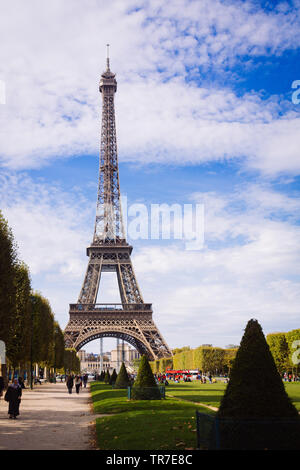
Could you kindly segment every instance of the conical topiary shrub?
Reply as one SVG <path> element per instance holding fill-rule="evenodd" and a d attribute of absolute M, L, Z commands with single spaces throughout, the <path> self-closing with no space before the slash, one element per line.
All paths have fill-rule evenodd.
<path fill-rule="evenodd" d="M 118 373 L 114 388 L 123 389 L 123 388 L 127 388 L 130 384 L 130 380 L 128 376 L 126 368 L 124 363 L 122 363 L 119 373 Z"/>
<path fill-rule="evenodd" d="M 104 383 L 109 384 L 110 380 L 110 374 L 108 369 L 105 374 L 104 381 Z"/>
<path fill-rule="evenodd" d="M 98 379 L 102 382 L 103 382 L 105 377 L 105 373 L 103 370 L 100 375 L 100 379 Z"/>
<path fill-rule="evenodd" d="M 161 398 L 159 389 L 155 381 L 150 365 L 146 356 L 142 356 L 139 367 L 137 376 L 131 391 L 131 398 L 136 400 L 153 399 L 159 399 Z"/>
<path fill-rule="evenodd" d="M 219 422 L 221 448 L 230 449 L 294 449 L 299 447 L 300 423 L 298 413 L 288 396 L 259 323 L 253 319 L 248 322 L 230 374 L 230 380 L 220 405 L 217 415 Z"/>
<path fill-rule="evenodd" d="M 116 381 L 117 377 L 117 374 L 115 369 L 113 369 L 113 372 L 110 378 L 109 383 L 110 385 L 114 385 Z"/>

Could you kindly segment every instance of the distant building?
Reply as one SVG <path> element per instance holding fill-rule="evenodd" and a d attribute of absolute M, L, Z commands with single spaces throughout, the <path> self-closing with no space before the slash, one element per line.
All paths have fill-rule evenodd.
<path fill-rule="evenodd" d="M 132 367 L 134 359 L 139 359 L 140 355 L 136 349 L 130 348 L 129 344 L 124 344 L 124 348 L 122 348 L 122 344 L 119 344 L 118 348 L 114 350 L 111 351 L 111 361 L 112 367 L 116 369 L 117 370 L 121 365 L 123 361 L 126 367 L 126 368 L 130 369 Z M 119 359 L 118 357 L 119 354 Z"/>
<path fill-rule="evenodd" d="M 131 348 L 128 344 L 124 344 L 123 348 L 121 343 L 117 349 L 113 350 L 110 352 L 103 352 L 103 370 L 109 370 L 110 374 L 115 368 L 117 373 L 123 361 L 127 369 L 130 370 L 133 364 L 134 359 L 139 359 L 140 355 L 137 350 Z M 80 350 L 77 354 L 80 360 L 81 372 L 96 374 L 100 373 L 100 354 L 88 353 L 84 350 Z"/>
<path fill-rule="evenodd" d="M 100 373 L 100 354 L 88 353 L 84 350 L 80 350 L 78 353 L 78 356 L 80 360 L 80 364 L 81 372 L 89 373 L 93 374 L 98 373 Z M 106 370 L 112 370 L 111 364 L 110 361 L 110 353 L 104 353 L 103 356 L 103 369 Z"/>

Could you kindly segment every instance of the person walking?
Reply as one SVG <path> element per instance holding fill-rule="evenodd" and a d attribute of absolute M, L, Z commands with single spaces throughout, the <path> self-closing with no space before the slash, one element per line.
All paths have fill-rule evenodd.
<path fill-rule="evenodd" d="M 8 412 L 9 416 L 10 419 L 14 418 L 15 420 L 19 413 L 19 408 L 21 400 L 22 393 L 22 389 L 18 382 L 18 378 L 15 378 L 12 383 L 13 384 L 10 384 L 7 390 L 4 398 L 9 404 Z"/>
<path fill-rule="evenodd" d="M 21 377 L 19 377 L 18 380 L 18 382 L 21 388 L 24 389 L 25 389 L 24 379 Z"/>
<path fill-rule="evenodd" d="M 81 377 L 76 375 L 75 378 L 75 383 L 76 393 L 79 394 L 80 387 L 82 384 Z"/>
<path fill-rule="evenodd" d="M 72 394 L 72 389 L 74 384 L 74 380 L 72 375 L 69 375 L 66 381 L 66 385 L 68 389 L 69 394 Z"/>
<path fill-rule="evenodd" d="M 84 374 L 83 379 L 84 388 L 86 388 L 86 387 L 88 380 L 88 375 L 86 374 Z"/>

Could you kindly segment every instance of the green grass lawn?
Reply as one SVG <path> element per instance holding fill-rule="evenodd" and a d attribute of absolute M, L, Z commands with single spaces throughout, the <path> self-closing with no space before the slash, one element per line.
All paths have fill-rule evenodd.
<path fill-rule="evenodd" d="M 292 401 L 295 406 L 300 413 L 300 382 L 292 382 L 288 383 L 288 381 L 285 385 L 286 390 Z"/>
<path fill-rule="evenodd" d="M 197 381 L 192 382 L 183 382 L 178 384 L 169 381 L 170 385 L 166 387 L 166 395 L 186 400 L 197 403 L 203 403 L 203 404 L 215 407 L 219 407 L 220 402 L 225 390 L 227 384 L 220 382 L 209 384 L 211 383 L 202 384 Z"/>
<path fill-rule="evenodd" d="M 202 384 L 197 381 L 193 382 L 171 383 L 166 389 L 166 395 L 190 401 L 197 403 L 201 403 L 215 407 L 219 407 L 220 402 L 227 385 L 220 381 L 210 384 L 211 383 Z M 284 383 L 287 392 L 298 411 L 300 411 L 300 382 Z"/>
<path fill-rule="evenodd" d="M 99 448 L 105 450 L 159 450 L 196 449 L 196 431 L 195 409 L 212 414 L 212 411 L 196 405 L 191 402 L 184 402 L 177 399 L 168 397 L 163 400 L 127 400 L 127 390 L 115 390 L 110 386 L 97 382 L 91 384 L 91 392 L 95 413 L 109 415 L 96 419 L 96 429 Z"/>
<path fill-rule="evenodd" d="M 107 414 L 107 416 L 96 419 L 96 429 L 99 448 L 105 450 L 159 450 L 196 449 L 196 432 L 195 413 L 196 409 L 207 414 L 214 414 L 213 410 L 197 405 L 197 403 L 218 407 L 227 384 L 221 382 L 201 384 L 197 382 L 172 384 L 166 387 L 166 400 L 127 400 L 127 390 L 116 390 L 105 384 L 96 382 L 91 384 L 91 392 L 95 414 Z M 286 390 L 295 406 L 300 412 L 300 382 L 296 383 L 285 383 Z"/>

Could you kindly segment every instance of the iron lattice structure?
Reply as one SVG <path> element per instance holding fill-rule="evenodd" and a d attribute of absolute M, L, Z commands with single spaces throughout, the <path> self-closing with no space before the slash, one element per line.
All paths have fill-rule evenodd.
<path fill-rule="evenodd" d="M 146 354 L 150 360 L 171 356 L 171 351 L 152 319 L 152 305 L 144 302 L 141 292 L 136 279 L 131 260 L 132 247 L 126 242 L 121 206 L 115 118 L 114 97 L 117 87 L 115 76 L 110 70 L 108 58 L 106 71 L 101 75 L 99 89 L 103 100 L 98 195 L 94 235 L 92 244 L 87 248 L 88 266 L 77 304 L 71 304 L 69 312 L 70 317 L 64 333 L 66 346 L 74 348 L 78 351 L 83 345 L 95 339 L 103 337 L 116 337 L 124 340 L 136 348 L 140 354 Z M 101 275 L 104 271 L 116 272 L 121 300 L 120 304 L 96 304 Z"/>

